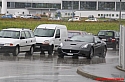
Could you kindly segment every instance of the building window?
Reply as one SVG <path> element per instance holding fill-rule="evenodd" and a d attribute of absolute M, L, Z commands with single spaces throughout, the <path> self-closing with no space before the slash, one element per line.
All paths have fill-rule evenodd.
<path fill-rule="evenodd" d="M 64 14 L 67 15 L 67 13 Z"/>
<path fill-rule="evenodd" d="M 98 10 L 115 10 L 115 2 L 98 2 Z"/>
<path fill-rule="evenodd" d="M 120 2 L 116 2 L 116 10 L 118 10 L 119 12 L 120 8 Z M 125 2 L 121 2 L 121 10 L 125 10 Z"/>
<path fill-rule="evenodd" d="M 100 16 L 100 14 L 97 15 Z"/>
<path fill-rule="evenodd" d="M 116 14 L 116 18 L 117 17 L 120 15 Z"/>
<path fill-rule="evenodd" d="M 112 14 L 112 17 L 114 17 L 114 14 Z"/>
<path fill-rule="evenodd" d="M 62 8 L 65 9 L 71 10 L 74 9 L 78 10 L 79 8 L 79 1 L 62 1 Z"/>
<path fill-rule="evenodd" d="M 96 10 L 96 2 L 94 1 L 81 1 L 80 4 L 80 10 Z"/>

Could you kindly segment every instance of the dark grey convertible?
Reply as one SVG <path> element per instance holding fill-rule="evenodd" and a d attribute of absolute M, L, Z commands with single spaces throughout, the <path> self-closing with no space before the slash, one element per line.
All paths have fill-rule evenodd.
<path fill-rule="evenodd" d="M 82 56 L 87 58 L 90 59 L 94 56 L 96 55 L 97 56 L 105 58 L 107 50 L 107 46 L 105 42 L 98 38 L 97 36 L 89 35 L 81 36 L 83 35 L 79 35 L 77 36 L 73 36 L 71 39 L 67 40 L 63 43 L 62 42 L 58 48 L 58 54 L 59 52 L 58 56 L 59 58 L 63 58 L 65 56 L 63 55 L 72 56 L 74 58 L 78 58 L 78 56 Z"/>

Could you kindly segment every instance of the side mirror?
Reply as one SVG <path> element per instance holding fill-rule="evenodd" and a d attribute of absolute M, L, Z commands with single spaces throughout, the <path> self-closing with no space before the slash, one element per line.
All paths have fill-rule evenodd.
<path fill-rule="evenodd" d="M 25 37 L 20 37 L 20 39 L 25 39 Z"/>
<path fill-rule="evenodd" d="M 55 38 L 60 38 L 60 35 L 56 35 Z"/>

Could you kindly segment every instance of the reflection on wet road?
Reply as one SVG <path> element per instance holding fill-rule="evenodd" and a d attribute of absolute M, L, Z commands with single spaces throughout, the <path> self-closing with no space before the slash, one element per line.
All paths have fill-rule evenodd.
<path fill-rule="evenodd" d="M 11 54 L 5 55 L 0 55 L 0 82 L 87 82 L 98 82 L 93 80 L 92 80 L 88 78 L 83 77 L 77 74 L 76 71 L 78 66 L 82 66 L 87 64 L 89 65 L 93 64 L 110 63 L 114 62 L 118 63 L 118 51 L 114 51 L 109 49 L 107 55 L 105 59 L 103 58 L 95 57 L 91 60 L 85 59 L 87 58 L 79 57 L 79 59 L 72 59 L 72 57 L 66 57 L 63 59 L 59 59 L 56 54 L 50 56 L 47 55 L 49 54 L 41 55 L 38 53 L 34 53 L 34 55 L 32 56 L 25 56 L 25 54 L 19 54 L 19 56 L 15 57 L 14 58 Z"/>

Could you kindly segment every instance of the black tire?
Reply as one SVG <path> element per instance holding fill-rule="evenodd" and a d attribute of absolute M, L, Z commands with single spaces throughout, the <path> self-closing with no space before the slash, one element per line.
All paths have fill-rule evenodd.
<path fill-rule="evenodd" d="M 88 54 L 87 59 L 92 59 L 94 55 L 94 51 L 92 47 L 90 50 L 89 56 Z"/>
<path fill-rule="evenodd" d="M 32 46 L 31 45 L 30 51 L 27 52 L 27 56 L 28 55 L 32 56 L 34 51 L 34 47 Z"/>
<path fill-rule="evenodd" d="M 16 46 L 14 52 L 13 51 L 13 56 L 17 56 L 19 53 L 19 48 L 20 47 Z"/>
<path fill-rule="evenodd" d="M 52 55 L 53 53 L 53 46 L 50 46 L 48 52 L 49 55 Z"/>
<path fill-rule="evenodd" d="M 105 46 L 101 54 L 101 57 L 104 58 L 106 57 L 107 48 Z"/>
<path fill-rule="evenodd" d="M 58 57 L 60 58 L 64 58 L 64 54 L 59 54 Z"/>

